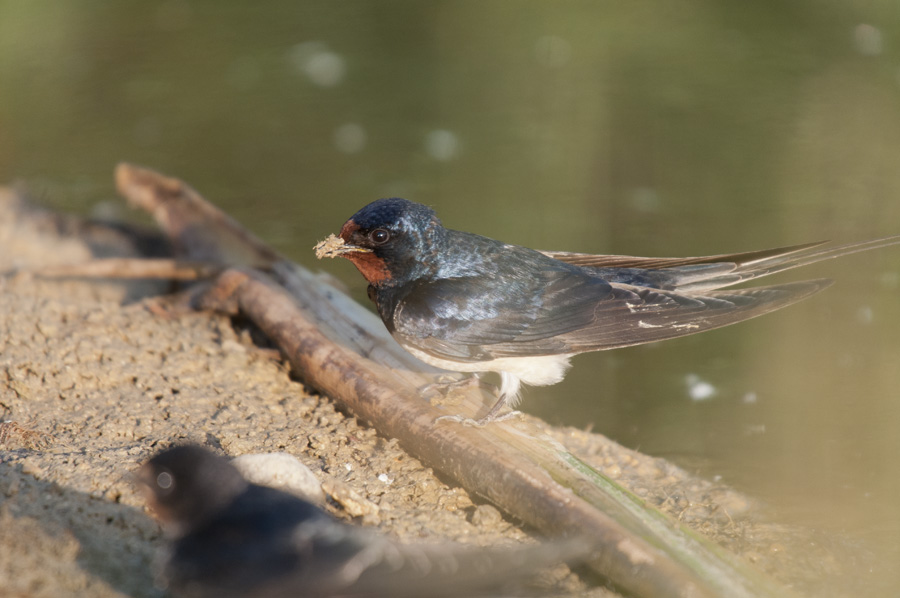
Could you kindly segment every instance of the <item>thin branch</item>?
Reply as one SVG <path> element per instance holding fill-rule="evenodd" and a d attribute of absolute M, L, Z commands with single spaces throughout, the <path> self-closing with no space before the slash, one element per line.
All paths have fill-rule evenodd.
<path fill-rule="evenodd" d="M 34 275 L 47 278 L 64 278 L 69 277 L 127 279 L 163 279 L 185 281 L 192 281 L 211 277 L 222 271 L 222 265 L 161 258 L 157 259 L 135 258 L 101 258 L 78 264 L 47 266 L 31 271 Z"/>

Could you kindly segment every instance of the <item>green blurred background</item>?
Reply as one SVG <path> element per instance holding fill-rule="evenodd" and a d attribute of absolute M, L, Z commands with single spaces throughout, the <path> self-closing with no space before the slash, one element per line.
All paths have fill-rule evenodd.
<path fill-rule="evenodd" d="M 0 0 L 0 182 L 23 181 L 34 195 L 51 206 L 87 214 L 115 211 L 112 168 L 123 159 L 181 177 L 271 244 L 302 264 L 335 273 L 365 302 L 364 281 L 347 262 L 315 263 L 311 248 L 363 205 L 378 197 L 398 195 L 434 206 L 446 225 L 537 248 L 642 255 L 697 255 L 750 250 L 827 239 L 844 242 L 900 233 L 900 5 L 894 0 L 862 2 L 677 0 L 669 2 L 404 1 L 208 2 L 23 2 Z M 662 344 L 578 357 L 565 383 L 527 391 L 524 408 L 555 423 L 589 428 L 765 499 L 781 517 L 843 537 L 877 563 L 861 574 L 875 592 L 900 581 L 896 568 L 876 565 L 900 562 L 900 296 L 900 247 L 797 270 L 778 279 L 833 277 L 837 285 L 799 306 L 739 326 Z"/>

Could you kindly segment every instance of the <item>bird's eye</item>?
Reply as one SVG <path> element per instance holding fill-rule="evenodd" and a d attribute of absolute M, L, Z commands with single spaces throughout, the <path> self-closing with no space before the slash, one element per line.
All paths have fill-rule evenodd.
<path fill-rule="evenodd" d="M 374 243 L 380 245 L 386 243 L 390 238 L 390 234 L 387 230 L 379 228 L 372 231 L 369 235 L 370 240 Z"/>
<path fill-rule="evenodd" d="M 174 477 L 168 472 L 164 471 L 159 473 L 156 479 L 157 486 L 164 491 L 168 491 L 172 489 L 174 485 Z"/>

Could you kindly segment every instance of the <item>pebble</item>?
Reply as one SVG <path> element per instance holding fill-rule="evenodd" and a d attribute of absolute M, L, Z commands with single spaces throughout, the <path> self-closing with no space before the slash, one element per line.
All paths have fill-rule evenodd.
<path fill-rule="evenodd" d="M 603 473 L 608 477 L 614 479 L 619 478 L 622 474 L 621 468 L 617 465 L 613 465 L 603 469 Z"/>
<path fill-rule="evenodd" d="M 361 517 L 376 516 L 379 511 L 379 506 L 363 497 L 349 486 L 341 482 L 334 480 L 326 480 L 322 485 L 322 489 L 352 517 Z"/>
<path fill-rule="evenodd" d="M 24 474 L 30 475 L 35 477 L 39 477 L 43 472 L 43 468 L 39 465 L 37 460 L 29 457 L 23 460 L 21 464 L 21 472 Z"/>
<path fill-rule="evenodd" d="M 471 517 L 471 524 L 478 526 L 483 526 L 487 525 L 494 526 L 498 524 L 502 521 L 502 515 L 498 509 L 491 505 L 486 504 L 482 504 L 477 506 Z"/>
<path fill-rule="evenodd" d="M 242 455 L 233 459 L 232 463 L 248 481 L 293 493 L 312 501 L 321 504 L 325 502 L 325 495 L 321 484 L 312 471 L 296 458 L 288 453 L 278 452 L 276 453 L 263 453 Z"/>

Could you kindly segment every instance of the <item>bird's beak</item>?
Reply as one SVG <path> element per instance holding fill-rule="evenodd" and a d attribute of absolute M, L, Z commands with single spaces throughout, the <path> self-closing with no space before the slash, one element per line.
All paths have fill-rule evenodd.
<path fill-rule="evenodd" d="M 351 244 L 345 243 L 344 239 L 333 234 L 319 243 L 314 248 L 317 259 L 340 257 L 349 253 L 372 253 L 371 249 Z"/>
<path fill-rule="evenodd" d="M 130 480 L 144 498 L 146 502 L 150 503 L 155 502 L 155 495 L 153 491 L 153 473 L 152 469 L 149 465 L 145 464 L 138 469 L 129 474 Z"/>

